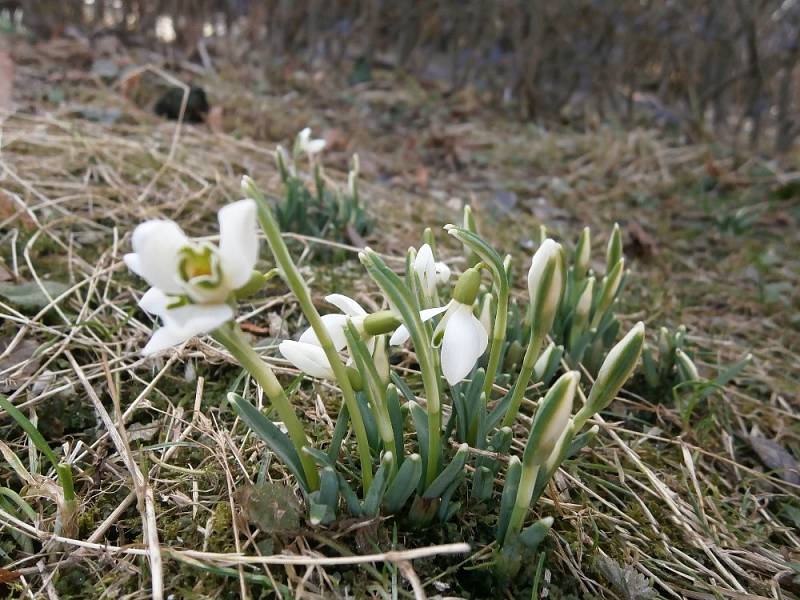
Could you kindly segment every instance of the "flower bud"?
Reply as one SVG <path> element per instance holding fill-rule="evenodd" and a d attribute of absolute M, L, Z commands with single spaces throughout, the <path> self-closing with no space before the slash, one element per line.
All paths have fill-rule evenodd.
<path fill-rule="evenodd" d="M 580 373 L 576 371 L 571 371 L 561 376 L 549 390 L 539 407 L 534 418 L 529 437 L 523 456 L 523 462 L 526 467 L 544 464 L 570 421 L 574 397 L 580 377 Z"/>
<path fill-rule="evenodd" d="M 635 369 L 643 349 L 645 338 L 645 328 L 644 323 L 640 321 L 610 350 L 600 369 L 585 406 L 576 417 L 576 431 L 581 428 L 586 419 L 604 409 L 616 396 L 622 386 L 632 374 Z"/>
<path fill-rule="evenodd" d="M 622 257 L 622 241 L 620 229 L 618 223 L 615 223 L 606 250 L 606 273 L 610 272 Z"/>
<path fill-rule="evenodd" d="M 426 297 L 431 298 L 436 292 L 436 286 L 437 282 L 436 269 L 432 248 L 429 244 L 425 243 L 419 248 L 414 259 L 413 266 L 420 283 L 422 290 Z"/>
<path fill-rule="evenodd" d="M 545 334 L 551 329 L 561 297 L 564 281 L 563 263 L 561 259 L 561 245 L 548 238 L 542 244 L 534 255 L 528 275 L 528 285 L 533 319 L 532 324 L 541 334 Z"/>
<path fill-rule="evenodd" d="M 675 357 L 679 375 L 681 380 L 685 382 L 699 381 L 700 377 L 695 364 L 683 350 L 677 348 Z"/>
<path fill-rule="evenodd" d="M 576 280 L 580 280 L 584 278 L 588 272 L 590 259 L 591 246 L 590 227 L 585 227 L 582 231 L 577 244 L 575 252 L 575 264 L 574 271 Z"/>
<path fill-rule="evenodd" d="M 594 316 L 592 320 L 591 327 L 593 328 L 598 326 L 602 318 L 610 307 L 618 291 L 624 272 L 624 259 L 620 259 L 609 273 L 603 279 L 602 283 L 603 287 L 595 309 Z"/>

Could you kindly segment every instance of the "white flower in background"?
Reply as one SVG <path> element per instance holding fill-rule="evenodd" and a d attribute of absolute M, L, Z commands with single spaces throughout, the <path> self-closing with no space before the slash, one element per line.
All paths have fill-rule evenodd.
<path fill-rule="evenodd" d="M 296 141 L 296 148 L 300 153 L 304 153 L 311 157 L 321 152 L 326 147 L 326 141 L 323 139 L 311 139 L 311 129 L 307 127 L 302 130 L 298 133 Z"/>
<path fill-rule="evenodd" d="M 445 306 L 420 311 L 420 318 L 424 322 L 441 313 L 445 313 L 433 334 L 434 347 L 441 343 L 441 362 L 443 374 L 450 385 L 454 385 L 466 377 L 471 371 L 488 346 L 488 336 L 486 328 L 473 313 L 473 306 L 480 284 L 480 271 L 471 267 L 461 275 L 453 291 L 453 299 Z M 390 345 L 402 345 L 410 336 L 408 329 L 402 324 L 390 338 Z"/>
<path fill-rule="evenodd" d="M 248 283 L 252 275 L 258 252 L 258 241 L 256 231 L 256 206 L 254 201 L 245 199 L 226 206 L 219 211 L 220 239 L 219 247 L 209 243 L 190 240 L 175 222 L 167 220 L 153 220 L 140 224 L 134 231 L 132 238 L 133 253 L 124 255 L 124 262 L 132 271 L 146 280 L 152 287 L 140 300 L 139 305 L 142 309 L 161 318 L 163 326 L 157 330 L 143 350 L 143 354 L 148 355 L 179 344 L 196 335 L 212 331 L 233 318 L 233 310 L 227 302 L 234 292 Z"/>
<path fill-rule="evenodd" d="M 319 340 L 313 328 L 309 327 L 301 335 L 298 341 L 286 340 L 279 345 L 279 352 L 297 368 L 311 376 L 332 379 L 333 373 Z M 342 294 L 332 294 L 325 297 L 326 301 L 340 309 L 343 313 L 334 313 L 323 315 L 321 319 L 338 353 L 348 345 L 344 331 L 349 319 L 357 329 L 362 330 L 364 320 L 368 315 L 367 311 L 355 300 Z M 375 346 L 375 340 L 371 338 L 366 341 L 368 350 L 372 353 Z"/>
<path fill-rule="evenodd" d="M 435 294 L 437 285 L 448 283 L 451 272 L 449 268 L 445 263 L 435 261 L 432 250 L 429 244 L 423 244 L 417 252 L 413 265 L 414 270 L 419 278 L 424 293 L 427 297 L 431 297 Z"/>
<path fill-rule="evenodd" d="M 310 376 L 325 379 L 335 379 L 335 375 L 324 351 L 318 344 L 289 340 L 285 340 L 279 344 L 279 350 L 285 359 L 297 368 Z"/>

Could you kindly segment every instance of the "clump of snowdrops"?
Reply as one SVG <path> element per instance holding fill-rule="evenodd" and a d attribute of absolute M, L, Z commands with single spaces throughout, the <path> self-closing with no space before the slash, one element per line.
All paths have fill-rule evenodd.
<path fill-rule="evenodd" d="M 247 399 L 231 392 L 227 398 L 236 412 L 294 475 L 312 526 L 325 525 L 344 515 L 363 519 L 392 514 L 410 527 L 421 528 L 452 519 L 465 502 L 497 505 L 495 569 L 503 577 L 513 577 L 547 534 L 553 518 L 532 519 L 532 508 L 563 461 L 591 442 L 599 429 L 588 422 L 610 403 L 637 366 L 644 343 L 644 324 L 638 322 L 617 341 L 620 325 L 613 312 L 625 274 L 618 228 L 613 233 L 606 255 L 606 272 L 601 278 L 590 270 L 590 231 L 583 230 L 570 261 L 563 246 L 543 234 L 528 270 L 526 303 L 511 301 L 511 257 L 499 254 L 478 232 L 470 208 L 465 209 L 463 225 L 445 225 L 444 230 L 463 245 L 468 267 L 456 275 L 437 259 L 433 233 L 427 230 L 421 247 L 409 249 L 402 274 L 390 267 L 378 253 L 366 247 L 358 257 L 384 298 L 384 308 L 370 313 L 352 298 L 338 293 L 326 296 L 332 312 L 320 315 L 281 235 L 274 205 L 248 176 L 242 179 L 243 199 L 219 210 L 219 245 L 188 239 L 176 223 L 164 220 L 144 222 L 132 233 L 133 252 L 124 258 L 128 266 L 151 285 L 138 304 L 163 322 L 142 351 L 150 355 L 205 333 L 223 345 L 260 385 L 272 406 L 262 413 Z M 301 309 L 309 328 L 278 346 L 282 356 L 310 377 L 327 380 L 337 387 L 341 402 L 331 439 L 314 439 L 272 369 L 250 345 L 235 319 L 238 299 L 262 289 L 266 276 L 254 270 L 259 253 L 258 224 L 264 232 L 275 266 Z M 417 369 L 410 378 L 392 366 L 391 354 L 413 350 Z M 517 425 L 524 398 L 537 402 L 530 428 Z M 595 383 L 582 380 L 580 366 L 588 357 Z M 510 452 L 515 435 L 525 444 L 521 457 Z"/>

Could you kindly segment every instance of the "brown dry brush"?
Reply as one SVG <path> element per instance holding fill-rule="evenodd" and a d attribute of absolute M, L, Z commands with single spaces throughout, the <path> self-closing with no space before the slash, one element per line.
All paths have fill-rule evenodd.
<path fill-rule="evenodd" d="M 206 25 L 212 25 L 216 36 L 236 36 L 248 43 L 247 57 L 270 63 L 321 61 L 349 70 L 351 79 L 367 78 L 374 67 L 389 67 L 438 81 L 447 92 L 475 88 L 490 103 L 508 106 L 531 118 L 583 123 L 588 118 L 612 119 L 628 124 L 644 120 L 679 130 L 694 140 L 719 138 L 762 151 L 787 152 L 800 131 L 795 98 L 798 91 L 797 63 L 800 56 L 800 3 L 765 0 L 753 2 L 743 0 L 662 2 L 631 0 L 576 0 L 555 3 L 538 0 L 487 0 L 426 2 L 407 0 L 386 3 L 375 0 L 324 2 L 320 0 L 254 2 L 249 0 L 126 0 L 121 3 L 103 2 L 23 0 L 0 2 L 0 9 L 22 9 L 26 25 L 39 34 L 54 35 L 73 25 L 87 32 L 112 31 L 152 41 L 158 16 L 172 16 L 179 48 L 194 51 Z"/>

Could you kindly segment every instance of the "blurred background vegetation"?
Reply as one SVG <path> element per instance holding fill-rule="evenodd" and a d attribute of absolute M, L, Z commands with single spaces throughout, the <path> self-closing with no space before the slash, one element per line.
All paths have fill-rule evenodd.
<path fill-rule="evenodd" d="M 1 0 L 6 26 L 22 27 L 41 37 L 69 34 L 93 38 L 112 32 L 130 45 L 165 45 L 201 59 L 209 44 L 224 50 L 232 61 L 245 61 L 280 69 L 306 64 L 331 69 L 353 83 L 369 80 L 375 68 L 396 70 L 437 86 L 448 94 L 471 93 L 483 104 L 496 106 L 525 118 L 583 127 L 599 121 L 662 126 L 680 133 L 690 142 L 717 141 L 766 154 L 788 152 L 800 131 L 797 114 L 800 4 L 797 0 L 568 0 L 550 3 L 543 0 L 393 0 Z"/>

